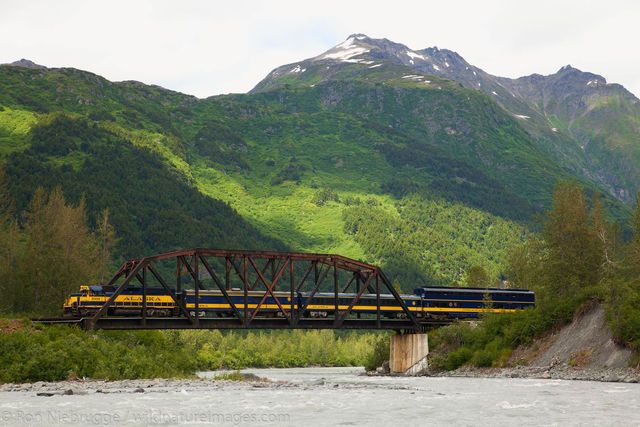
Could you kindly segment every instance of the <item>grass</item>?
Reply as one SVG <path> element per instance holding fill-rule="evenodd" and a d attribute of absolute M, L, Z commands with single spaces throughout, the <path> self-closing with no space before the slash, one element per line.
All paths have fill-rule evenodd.
<path fill-rule="evenodd" d="M 243 184 L 251 186 L 251 182 L 242 182 L 234 177 L 212 168 L 204 167 L 195 171 L 194 175 L 203 193 L 231 204 L 239 213 L 251 223 L 263 230 L 268 230 L 268 234 L 281 239 L 289 246 L 297 250 L 324 253 L 336 253 L 362 260 L 366 256 L 356 242 L 343 232 L 344 224 L 342 218 L 343 203 L 330 202 L 318 207 L 310 201 L 317 190 L 305 185 L 297 185 L 290 183 L 283 184 L 273 191 L 266 192 L 261 186 L 246 188 Z M 363 195 L 360 193 L 340 193 L 341 198 L 353 194 Z"/>
<path fill-rule="evenodd" d="M 29 111 L 16 109 L 16 110 L 4 106 L 4 110 L 0 110 L 0 136 L 4 137 L 14 135 L 19 135 L 26 136 L 31 127 L 37 120 L 36 116 L 33 112 Z"/>
<path fill-rule="evenodd" d="M 29 143 L 28 133 L 31 127 L 37 120 L 36 116 L 33 112 L 22 110 L 15 110 L 5 107 L 0 112 L 0 157 L 4 157 L 13 152 L 22 151 L 28 147 Z"/>

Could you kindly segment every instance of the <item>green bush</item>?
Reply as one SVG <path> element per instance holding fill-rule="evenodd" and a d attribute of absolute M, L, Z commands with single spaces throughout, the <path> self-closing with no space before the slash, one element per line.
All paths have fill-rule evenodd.
<path fill-rule="evenodd" d="M 182 348 L 167 347 L 160 331 L 121 332 L 107 331 L 88 333 L 77 328 L 59 325 L 38 329 L 30 327 L 10 333 L 0 332 L 0 382 L 51 381 L 64 380 L 68 378 L 81 377 L 112 379 L 165 377 L 183 377 L 194 374 L 197 365 L 195 358 Z"/>
<path fill-rule="evenodd" d="M 86 332 L 75 327 L 59 326 L 35 327 L 27 323 L 23 329 L 8 333 L 0 332 L 0 382 L 55 381 L 78 377 L 111 379 L 122 379 L 192 376 L 196 370 L 237 369 L 248 367 L 302 367 L 311 365 L 334 366 L 380 366 L 389 354 L 389 334 L 344 333 L 328 330 L 293 331 L 227 332 L 200 330 L 188 331 L 108 331 Z"/>
<path fill-rule="evenodd" d="M 470 348 L 466 347 L 462 347 L 449 354 L 449 355 L 445 364 L 445 369 L 450 370 L 454 370 L 466 363 L 473 357 L 473 352 Z"/>
<path fill-rule="evenodd" d="M 453 349 L 463 346 L 472 341 L 474 332 L 472 328 L 466 323 L 459 322 L 440 328 L 430 338 L 434 347 L 438 344 L 441 343 Z"/>
<path fill-rule="evenodd" d="M 550 299 L 539 302 L 536 308 L 509 313 L 496 313 L 484 315 L 481 322 L 473 329 L 468 323 L 455 323 L 438 329 L 430 333 L 430 343 L 432 351 L 430 366 L 434 369 L 442 369 L 453 370 L 466 363 L 470 363 L 478 368 L 505 364 L 513 348 L 531 343 L 535 337 L 540 335 L 548 330 L 571 321 L 577 309 L 589 301 L 602 299 L 602 290 L 598 287 L 590 287 L 582 290 L 573 296 L 561 299 Z"/>
<path fill-rule="evenodd" d="M 336 192 L 329 188 L 325 188 L 323 189 L 317 190 L 312 199 L 312 203 L 316 204 L 318 206 L 323 206 L 326 202 L 331 201 L 338 202 L 340 201 L 339 196 Z"/>
<path fill-rule="evenodd" d="M 471 363 L 476 367 L 488 367 L 492 366 L 495 360 L 494 356 L 491 352 L 484 350 L 480 350 L 475 353 L 471 359 Z"/>
<path fill-rule="evenodd" d="M 367 371 L 371 371 L 381 366 L 385 361 L 389 360 L 390 352 L 390 339 L 389 335 L 385 334 L 381 334 L 374 338 L 372 351 L 367 355 L 364 362 L 364 366 Z"/>
<path fill-rule="evenodd" d="M 435 371 L 439 371 L 446 370 L 447 356 L 443 354 L 439 353 L 433 353 L 433 352 L 429 354 L 428 365 L 429 369 Z"/>

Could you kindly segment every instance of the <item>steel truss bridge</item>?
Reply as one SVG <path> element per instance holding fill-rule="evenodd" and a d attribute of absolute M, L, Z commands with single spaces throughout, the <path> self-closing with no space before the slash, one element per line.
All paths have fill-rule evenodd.
<path fill-rule="evenodd" d="M 105 286 L 113 286 L 115 290 L 106 303 L 93 315 L 79 319 L 57 318 L 33 319 L 42 323 L 76 323 L 87 329 L 356 329 L 388 329 L 400 331 L 423 331 L 434 326 L 446 324 L 451 321 L 417 318 L 408 308 L 381 269 L 375 266 L 338 255 L 264 251 L 230 250 L 195 248 L 150 256 L 125 262 Z M 134 317 L 108 316 L 107 312 L 124 289 L 136 284 L 142 288 L 142 314 Z M 179 315 L 172 317 L 147 317 L 147 287 L 160 285 L 172 299 L 179 310 Z M 206 289 L 219 291 L 229 305 L 232 315 L 224 317 L 201 317 L 203 313 L 198 304 L 199 292 Z M 306 306 L 321 289 L 325 294 L 329 288 L 334 295 L 335 306 L 326 318 L 305 317 Z M 381 295 L 393 298 L 402 309 L 400 318 L 390 319 L 382 316 L 380 311 Z M 376 314 L 366 315 L 352 312 L 364 293 L 375 295 Z M 195 309 L 187 310 L 184 299 L 178 297 L 186 284 L 195 291 Z M 265 291 L 254 309 L 248 306 L 248 292 Z M 353 297 L 346 309 L 338 307 L 339 293 L 352 293 Z M 245 302 L 239 307 L 228 294 L 230 290 L 243 292 Z M 269 296 L 278 306 L 277 312 L 266 312 L 263 306 Z M 296 296 L 298 292 L 309 292 L 310 296 L 304 305 L 298 306 Z M 285 291 L 289 298 L 282 298 Z M 175 289 L 168 285 L 174 283 Z"/>

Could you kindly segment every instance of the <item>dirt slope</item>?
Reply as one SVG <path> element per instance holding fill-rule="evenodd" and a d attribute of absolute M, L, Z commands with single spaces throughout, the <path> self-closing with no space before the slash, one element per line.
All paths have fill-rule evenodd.
<path fill-rule="evenodd" d="M 531 365 L 540 367 L 560 364 L 566 364 L 583 368 L 625 368 L 629 366 L 631 351 L 615 343 L 611 332 L 605 323 L 605 310 L 600 304 L 594 304 L 587 311 L 577 316 L 572 323 L 561 328 L 553 334 L 541 340 L 538 344 L 538 348 L 542 349 L 546 348 L 534 361 Z"/>

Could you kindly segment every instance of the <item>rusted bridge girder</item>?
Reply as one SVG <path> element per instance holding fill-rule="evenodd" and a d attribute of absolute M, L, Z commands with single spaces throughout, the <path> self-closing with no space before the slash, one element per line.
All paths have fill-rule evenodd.
<path fill-rule="evenodd" d="M 245 329 L 260 328 L 396 329 L 419 330 L 424 324 L 420 324 L 379 267 L 338 255 L 288 252 L 234 250 L 195 248 L 150 256 L 125 262 L 106 285 L 116 287 L 108 301 L 90 318 L 83 320 L 85 328 L 241 328 Z M 142 290 L 142 315 L 139 319 L 106 317 L 108 309 L 127 286 L 134 280 L 140 283 Z M 180 317 L 166 318 L 147 318 L 147 289 L 151 276 L 171 297 L 179 309 Z M 231 317 L 213 319 L 200 317 L 199 292 L 205 288 L 202 282 L 203 276 L 211 279 L 212 290 L 219 290 L 230 307 Z M 331 272 L 333 277 L 331 289 L 335 297 L 332 319 L 313 319 L 304 317 L 309 301 L 319 292 Z M 382 319 L 380 311 L 381 294 L 391 295 L 402 309 L 404 319 Z M 357 305 L 365 291 L 376 296 L 376 316 L 364 319 L 353 313 L 353 308 Z M 175 294 L 182 291 L 183 275 L 192 282 L 195 294 L 195 309 L 190 312 L 182 299 Z M 175 293 L 161 274 L 158 264 L 162 262 L 165 272 L 167 262 L 175 261 Z M 229 295 L 230 285 L 235 280 L 244 296 L 244 303 L 239 308 Z M 263 304 L 268 297 L 272 298 L 278 309 L 276 318 L 266 318 Z M 339 309 L 337 294 L 351 291 L 354 295 L 346 309 Z M 265 289 L 255 309 L 249 309 L 248 292 Z M 306 292 L 310 295 L 305 305 L 295 303 L 297 292 Z M 277 296 L 276 292 L 288 291 L 288 302 Z M 218 271 L 212 265 L 215 261 Z"/>

